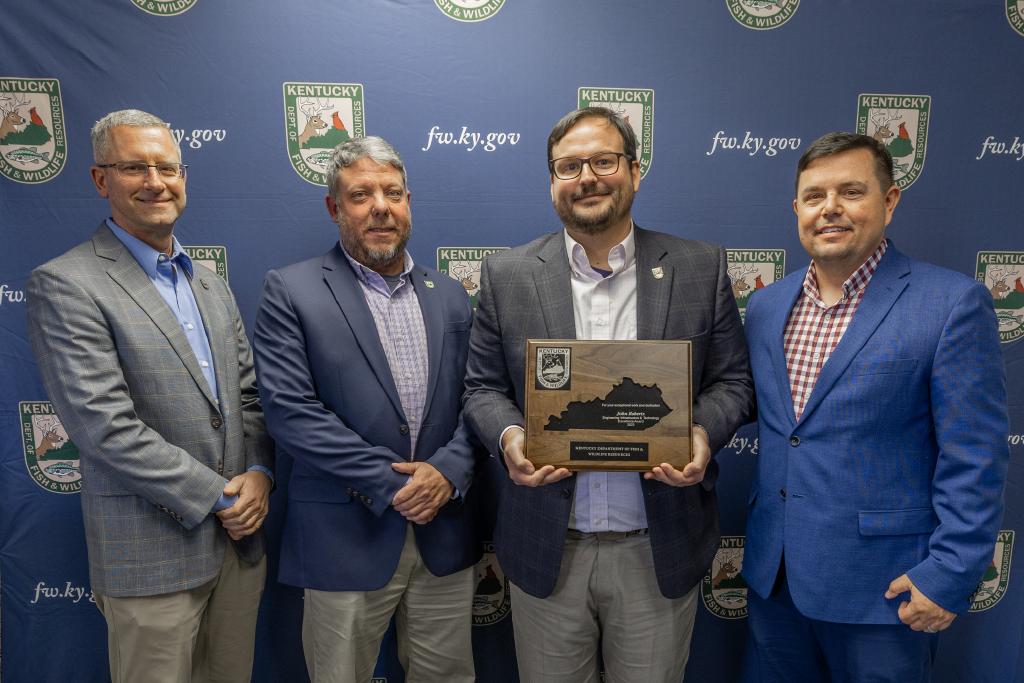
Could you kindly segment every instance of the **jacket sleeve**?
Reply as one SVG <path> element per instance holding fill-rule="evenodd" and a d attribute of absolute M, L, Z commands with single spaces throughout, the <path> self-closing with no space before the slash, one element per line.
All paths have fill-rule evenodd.
<path fill-rule="evenodd" d="M 122 368 L 112 327 L 113 321 L 107 320 L 92 296 L 67 275 L 52 269 L 41 268 L 34 270 L 28 281 L 28 333 L 46 391 L 69 435 L 92 465 L 116 481 L 123 490 L 144 498 L 167 512 L 186 529 L 191 529 L 207 518 L 226 483 L 225 479 L 181 448 L 170 443 L 138 417 Z"/>

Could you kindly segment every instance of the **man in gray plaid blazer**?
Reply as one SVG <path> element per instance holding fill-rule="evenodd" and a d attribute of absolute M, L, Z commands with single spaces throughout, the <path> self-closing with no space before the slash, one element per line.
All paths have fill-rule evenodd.
<path fill-rule="evenodd" d="M 251 673 L 255 624 L 265 577 L 264 541 L 261 529 L 272 485 L 273 447 L 265 431 L 249 344 L 232 294 L 221 277 L 188 259 L 171 232 L 185 204 L 185 167 L 165 122 L 143 111 L 112 112 L 98 122 L 91 133 L 96 164 L 90 170 L 98 193 L 108 200 L 111 214 L 88 240 L 33 271 L 28 282 L 29 335 L 47 393 L 81 454 L 82 502 L 92 589 L 108 625 L 109 659 L 113 681 L 249 681 Z"/>
<path fill-rule="evenodd" d="M 752 414 L 752 393 L 747 351 L 722 248 L 641 229 L 633 224 L 630 209 L 640 181 L 636 139 L 630 125 L 610 109 L 594 108 L 571 112 L 555 126 L 548 141 L 552 201 L 566 229 L 517 248 L 488 256 L 482 268 L 480 301 L 472 330 L 464 402 L 465 420 L 493 453 L 501 452 L 511 480 L 502 490 L 495 539 L 499 563 L 512 582 L 512 608 L 519 673 L 523 681 L 597 682 L 599 642 L 608 681 L 681 681 L 686 665 L 700 582 L 719 545 L 718 514 L 714 486 L 718 465 L 710 458 Z M 527 339 L 689 339 L 692 343 L 693 461 L 681 470 L 664 463 L 643 474 L 600 472 L 575 474 L 548 465 L 537 469 L 523 456 L 524 349 Z"/>

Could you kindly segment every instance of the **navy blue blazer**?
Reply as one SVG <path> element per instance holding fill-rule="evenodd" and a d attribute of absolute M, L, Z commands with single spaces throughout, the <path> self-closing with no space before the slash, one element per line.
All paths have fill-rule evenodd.
<path fill-rule="evenodd" d="M 328 254 L 267 273 L 254 332 L 254 344 L 260 388 L 269 430 L 279 448 L 294 459 L 281 549 L 280 582 L 320 590 L 372 591 L 385 585 L 394 573 L 405 538 L 406 520 L 389 505 L 409 476 L 392 471 L 391 463 L 426 460 L 450 480 L 463 497 L 447 503 L 431 523 L 415 526 L 417 546 L 429 571 L 443 576 L 475 564 L 481 553 L 470 489 L 476 454 L 460 415 L 460 400 L 473 313 L 465 290 L 451 278 L 417 264 L 409 276 L 423 312 L 429 358 L 427 397 L 415 452 L 411 451 L 408 423 L 372 316 L 353 270 L 338 244 Z"/>
<path fill-rule="evenodd" d="M 947 610 L 962 613 L 991 558 L 1002 513 L 1002 492 L 1008 460 L 1006 398 L 1003 366 L 991 295 L 982 285 L 961 274 L 907 258 L 890 244 L 865 292 L 849 328 L 824 367 L 800 420 L 795 422 L 783 348 L 783 328 L 802 288 L 805 272 L 801 270 L 754 294 L 748 305 L 745 325 L 757 394 L 760 447 L 749 509 L 743 575 L 750 587 L 764 598 L 770 593 L 783 553 L 790 590 L 796 607 L 809 618 L 842 623 L 898 623 L 897 607 L 906 596 L 887 601 L 883 596 L 890 582 L 906 572 L 922 593 Z"/>

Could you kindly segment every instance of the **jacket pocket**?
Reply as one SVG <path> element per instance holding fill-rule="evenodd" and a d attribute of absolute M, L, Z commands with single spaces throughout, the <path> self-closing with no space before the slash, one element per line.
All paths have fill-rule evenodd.
<path fill-rule="evenodd" d="M 911 535 L 931 533 L 938 525 L 938 520 L 933 509 L 929 507 L 898 510 L 866 511 L 858 511 L 859 533 L 863 536 Z"/>

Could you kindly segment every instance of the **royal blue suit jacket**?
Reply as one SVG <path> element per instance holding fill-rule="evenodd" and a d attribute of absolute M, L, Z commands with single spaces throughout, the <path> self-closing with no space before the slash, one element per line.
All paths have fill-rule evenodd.
<path fill-rule="evenodd" d="M 799 271 L 753 295 L 747 308 L 746 329 L 758 401 L 760 449 L 750 503 L 743 574 L 751 589 L 767 598 L 783 557 L 792 598 L 801 613 L 813 619 L 845 623 L 898 623 L 897 607 L 908 596 L 886 601 L 884 594 L 890 582 L 905 572 L 923 593 L 947 610 L 962 613 L 990 560 L 1002 512 L 1002 493 L 1008 459 L 1006 398 L 1003 366 L 991 295 L 982 285 L 961 274 L 907 258 L 890 244 L 871 280 L 848 330 L 824 366 L 800 421 L 795 421 L 783 345 L 783 332 L 791 310 L 801 292 L 805 271 Z"/>
<path fill-rule="evenodd" d="M 377 330 L 355 273 L 338 245 L 325 255 L 267 273 L 253 336 L 261 397 L 266 406 L 267 425 L 279 448 L 293 458 L 278 577 L 282 583 L 321 590 L 367 591 L 381 588 L 393 576 L 409 524 L 389 503 L 409 478 L 392 470 L 391 463 L 427 460 L 464 495 L 446 504 L 431 523 L 415 526 L 417 546 L 429 571 L 444 576 L 472 565 L 481 557 L 476 517 L 470 491 L 476 453 L 460 418 L 460 399 L 468 349 L 472 312 L 466 292 L 457 282 L 439 272 L 416 265 L 409 277 L 419 300 L 426 332 L 429 361 L 427 397 L 415 452 L 411 450 L 409 427 Z"/>

